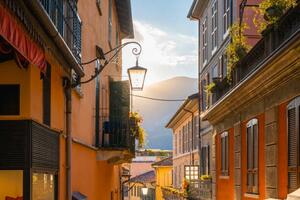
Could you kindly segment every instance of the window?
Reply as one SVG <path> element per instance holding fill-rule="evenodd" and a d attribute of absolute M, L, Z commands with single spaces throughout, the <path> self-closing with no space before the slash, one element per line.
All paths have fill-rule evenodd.
<path fill-rule="evenodd" d="M 177 142 L 177 138 L 178 134 L 175 133 L 174 136 L 174 145 L 173 143 L 174 147 L 174 154 L 177 155 L 178 149 Z"/>
<path fill-rule="evenodd" d="M 208 41 L 207 33 L 208 35 L 207 30 L 207 15 L 204 19 L 204 20 L 202 24 L 202 53 L 203 61 L 203 65 L 206 65 L 208 58 L 208 44 L 207 39 Z"/>
<path fill-rule="evenodd" d="M 219 67 L 217 63 L 212 69 L 212 79 L 220 77 L 219 76 Z"/>
<path fill-rule="evenodd" d="M 217 40 L 218 36 L 217 31 L 218 22 L 216 21 L 218 21 L 217 10 L 217 0 L 215 0 L 212 5 L 211 11 L 212 13 L 212 31 L 211 35 L 212 41 L 212 53 L 213 55 L 217 48 Z"/>
<path fill-rule="evenodd" d="M 0 92 L 1 96 L 0 101 L 0 115 L 19 115 L 20 113 L 20 85 L 0 85 Z"/>
<path fill-rule="evenodd" d="M 221 57 L 220 55 L 220 63 L 219 61 L 220 65 L 220 77 L 222 77 L 224 79 L 227 75 L 227 61 L 228 63 L 227 57 L 225 52 Z"/>
<path fill-rule="evenodd" d="M 178 137 L 179 139 L 178 145 L 179 151 L 178 149 L 178 154 L 181 154 L 182 152 L 182 132 L 180 129 Z"/>
<path fill-rule="evenodd" d="M 228 139 L 228 132 L 225 132 L 221 134 L 221 175 L 224 176 L 228 176 L 229 174 L 229 158 Z"/>
<path fill-rule="evenodd" d="M 47 62 L 47 67 L 45 76 L 43 78 L 43 123 L 49 126 L 50 126 L 51 114 L 51 67 Z"/>
<path fill-rule="evenodd" d="M 208 145 L 201 147 L 201 175 L 209 175 L 210 173 L 210 161 L 209 156 L 210 158 L 210 150 L 209 145 Z"/>
<path fill-rule="evenodd" d="M 229 28 L 231 25 L 231 0 L 224 0 L 223 3 L 224 7 L 223 8 L 223 35 L 224 39 L 228 34 L 229 32 Z"/>
<path fill-rule="evenodd" d="M 246 136 L 247 144 L 246 142 L 247 158 L 247 192 L 250 193 L 258 194 L 258 149 L 259 151 L 258 142 L 258 120 L 256 119 L 252 119 L 247 123 Z"/>
<path fill-rule="evenodd" d="M 201 101 L 201 110 L 204 111 L 205 111 L 207 106 L 206 103 L 207 98 L 206 89 L 207 83 L 205 78 L 201 80 L 201 92 L 202 96 Z"/>
<path fill-rule="evenodd" d="M 194 133 L 193 137 L 194 149 L 197 149 L 198 148 L 199 140 L 198 142 L 199 126 L 199 116 L 194 116 Z"/>
<path fill-rule="evenodd" d="M 188 130 L 189 134 L 188 135 L 188 139 L 189 149 L 188 150 L 189 152 L 193 150 L 192 147 L 192 140 L 193 142 L 192 133 L 192 124 L 190 120 L 188 123 Z"/>
<path fill-rule="evenodd" d="M 299 143 L 300 133 L 299 128 L 300 130 L 300 97 L 297 98 L 290 102 L 287 108 L 287 114 L 288 124 L 287 128 L 288 134 L 288 186 L 289 192 L 293 192 L 294 191 L 300 187 L 300 148 Z"/>
<path fill-rule="evenodd" d="M 109 9 L 108 13 L 109 11 L 108 22 L 108 39 L 110 47 L 112 48 L 112 14 L 113 4 L 112 0 L 109 0 Z"/>
<path fill-rule="evenodd" d="M 54 174 L 42 173 L 33 173 L 32 178 L 32 198 L 33 200 L 40 199 L 54 200 L 55 198 L 56 184 L 56 180 L 55 182 L 56 177 Z"/>

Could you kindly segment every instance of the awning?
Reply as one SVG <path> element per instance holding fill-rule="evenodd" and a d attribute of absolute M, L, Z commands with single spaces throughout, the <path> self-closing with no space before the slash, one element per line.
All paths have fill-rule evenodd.
<path fill-rule="evenodd" d="M 2 5 L 0 3 L 0 36 L 6 40 L 13 48 L 27 60 L 32 64 L 38 67 L 41 71 L 45 72 L 46 66 L 46 64 L 45 53 L 43 49 L 31 39 L 23 29 L 21 24 L 18 23 L 14 17 L 9 11 L 9 10 Z"/>

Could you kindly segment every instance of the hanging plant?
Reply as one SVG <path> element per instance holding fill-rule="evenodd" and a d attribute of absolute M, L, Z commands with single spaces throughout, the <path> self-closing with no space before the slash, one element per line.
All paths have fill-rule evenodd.
<path fill-rule="evenodd" d="M 133 134 L 133 135 L 138 141 L 138 148 L 143 148 L 145 144 L 146 131 L 142 128 L 141 124 L 143 120 L 141 116 L 136 112 L 131 112 L 130 115 L 131 130 Z"/>
<path fill-rule="evenodd" d="M 264 0 L 259 4 L 259 8 L 258 8 L 256 17 L 254 17 L 253 21 L 256 26 L 257 27 L 259 32 L 261 32 L 267 28 L 267 26 L 271 25 L 276 23 L 283 14 L 289 9 L 296 6 L 297 2 L 297 0 Z M 258 19 L 261 15 L 264 19 L 263 21 L 260 17 L 260 19 Z"/>
<path fill-rule="evenodd" d="M 226 54 L 228 59 L 227 70 L 227 78 L 230 82 L 231 80 L 231 75 L 232 71 L 236 65 L 239 61 L 241 59 L 247 54 L 250 48 L 246 43 L 246 39 L 244 35 L 245 30 L 249 27 L 244 23 L 240 25 L 237 21 L 230 28 L 231 43 L 227 46 L 226 50 Z"/>

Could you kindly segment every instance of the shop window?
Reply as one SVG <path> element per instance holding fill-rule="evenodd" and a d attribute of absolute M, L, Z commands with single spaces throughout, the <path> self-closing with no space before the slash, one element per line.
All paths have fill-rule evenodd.
<path fill-rule="evenodd" d="M 0 170 L 0 198 L 1 200 L 10 199 L 22 199 L 23 197 L 23 171 L 21 170 Z"/>
<path fill-rule="evenodd" d="M 0 115 L 19 115 L 20 113 L 20 85 L 0 85 L 0 96 L 1 94 L 0 103 Z"/>
<path fill-rule="evenodd" d="M 258 181 L 259 183 L 258 176 L 258 153 L 259 149 L 258 142 L 258 120 L 256 119 L 251 119 L 247 124 L 246 138 L 247 142 L 246 141 L 247 159 L 247 192 L 250 193 L 258 194 Z"/>
<path fill-rule="evenodd" d="M 224 176 L 228 176 L 229 174 L 229 150 L 228 143 L 229 145 L 228 136 L 228 132 L 225 132 L 221 134 L 221 175 Z"/>
<path fill-rule="evenodd" d="M 290 103 L 287 108 L 287 114 L 288 124 L 287 128 L 288 134 L 288 186 L 289 192 L 293 192 L 294 191 L 300 187 L 300 152 L 299 154 L 300 149 L 299 145 L 300 131 L 299 132 L 300 126 L 300 97 L 299 97 L 290 102 Z"/>
<path fill-rule="evenodd" d="M 54 200 L 56 199 L 55 195 L 56 191 L 56 177 L 54 174 L 42 173 L 33 173 L 32 176 L 32 200 L 39 200 L 41 199 Z"/>
<path fill-rule="evenodd" d="M 208 145 L 201 147 L 201 175 L 209 175 L 210 173 L 210 158 L 209 160 L 210 154 L 210 150 L 209 145 Z"/>

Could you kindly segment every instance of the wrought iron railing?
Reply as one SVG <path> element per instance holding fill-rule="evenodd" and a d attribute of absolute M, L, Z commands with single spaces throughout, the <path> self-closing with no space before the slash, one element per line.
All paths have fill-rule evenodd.
<path fill-rule="evenodd" d="M 134 152 L 135 150 L 135 139 L 134 132 L 135 126 L 128 120 L 123 121 L 119 120 L 112 120 L 110 121 L 104 122 L 103 127 L 103 132 L 102 137 L 103 135 L 102 142 L 102 147 L 116 148 L 121 149 L 127 149 L 131 151 L 129 152 Z"/>
<path fill-rule="evenodd" d="M 166 200 L 184 200 L 188 198 L 179 190 L 174 188 L 166 187 L 162 187 L 162 191 L 163 199 Z"/>
<path fill-rule="evenodd" d="M 212 198 L 212 180 L 210 179 L 204 179 L 206 180 L 201 180 L 200 183 L 199 196 L 201 197 L 198 199 L 203 200 L 211 200 Z"/>
<path fill-rule="evenodd" d="M 81 60 L 81 21 L 78 14 L 75 0 L 39 0 L 41 4 L 45 10 L 60 34 L 78 62 L 82 61 Z"/>
<path fill-rule="evenodd" d="M 290 10 L 282 17 L 278 23 L 264 31 L 262 39 L 257 43 L 243 59 L 241 59 L 232 72 L 232 80 L 230 84 L 221 85 L 224 87 L 217 87 L 214 92 L 213 103 L 219 101 L 222 97 L 256 70 L 271 56 L 281 48 L 284 43 L 294 36 L 300 32 L 300 4 Z"/>

